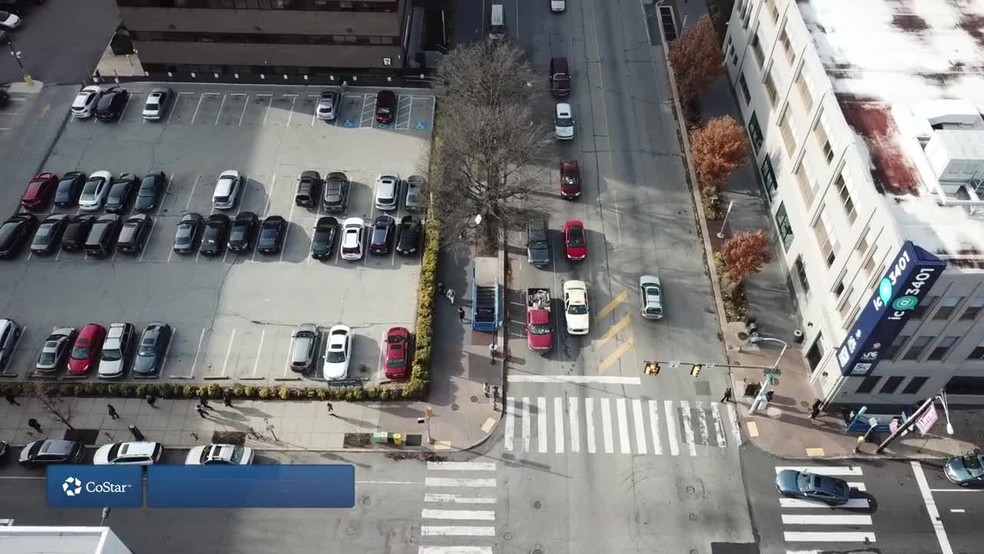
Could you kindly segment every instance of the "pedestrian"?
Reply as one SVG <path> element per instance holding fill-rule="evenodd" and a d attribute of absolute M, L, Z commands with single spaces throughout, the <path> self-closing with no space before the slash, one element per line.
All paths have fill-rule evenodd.
<path fill-rule="evenodd" d="M 446 296 L 449 300 L 452 305 L 454 305 L 455 301 L 455 293 L 453 289 L 449 288 L 447 290 Z"/>
<path fill-rule="evenodd" d="M 107 404 L 107 412 L 109 416 L 110 417 L 114 420 L 120 419 L 116 409 L 115 408 L 112 404 Z"/>
<path fill-rule="evenodd" d="M 465 319 L 466 313 L 463 307 L 459 307 L 457 311 L 460 323 L 464 323 Z"/>
<path fill-rule="evenodd" d="M 770 390 L 766 392 L 766 399 L 768 402 L 772 402 L 774 394 L 774 390 Z"/>
<path fill-rule="evenodd" d="M 158 408 L 156 406 L 157 397 L 153 394 L 149 394 L 146 396 L 146 400 L 147 404 L 154 408 Z"/>
<path fill-rule="evenodd" d="M 498 386 L 492 386 L 492 395 L 491 400 L 493 407 L 493 411 L 497 410 L 497 406 L 499 398 L 499 391 Z"/>
<path fill-rule="evenodd" d="M 36 419 L 32 418 L 28 420 L 28 425 L 33 429 L 39 433 L 43 433 L 42 428 L 40 424 Z"/>
<path fill-rule="evenodd" d="M 223 394 L 223 402 L 226 407 L 232 407 L 232 400 L 233 394 L 231 389 L 226 389 Z"/>
<path fill-rule="evenodd" d="M 326 403 L 327 405 L 328 413 L 333 416 L 337 417 L 334 413 L 333 405 L 332 402 L 328 402 Z"/>
<path fill-rule="evenodd" d="M 211 409 L 210 405 L 209 405 L 207 397 L 203 396 L 200 400 L 200 403 L 203 408 L 203 409 L 207 411 Z"/>
<path fill-rule="evenodd" d="M 16 401 L 16 397 L 11 393 L 7 393 L 5 396 L 6 401 L 11 405 L 14 405 L 19 406 L 20 404 Z"/>
<path fill-rule="evenodd" d="M 494 341 L 490 343 L 489 347 L 490 357 L 494 364 L 496 357 L 496 355 L 498 351 L 496 343 Z"/>
<path fill-rule="evenodd" d="M 821 410 L 822 401 L 818 399 L 813 404 L 811 408 L 810 415 L 810 420 L 815 420 L 818 416 Z"/>
<path fill-rule="evenodd" d="M 201 418 L 207 418 L 206 411 L 202 406 L 201 404 L 197 405 L 196 406 L 196 410 Z"/>
<path fill-rule="evenodd" d="M 724 392 L 721 401 L 723 403 L 729 403 L 732 399 L 732 388 L 728 387 Z"/>
<path fill-rule="evenodd" d="M 446 295 L 447 290 L 444 284 L 440 282 L 438 283 L 437 284 L 437 293 L 442 296 Z"/>
<path fill-rule="evenodd" d="M 483 391 L 486 398 L 490 398 L 490 386 L 486 381 L 483 385 Z"/>

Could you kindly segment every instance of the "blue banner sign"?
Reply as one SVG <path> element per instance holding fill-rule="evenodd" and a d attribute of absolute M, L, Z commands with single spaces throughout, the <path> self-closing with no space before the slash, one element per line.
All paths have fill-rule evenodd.
<path fill-rule="evenodd" d="M 912 312 L 921 302 L 946 267 L 946 262 L 910 241 L 906 241 L 878 285 L 836 353 L 842 376 L 866 376 L 871 374 L 879 362 L 883 351 L 892 343 L 910 317 Z"/>
<path fill-rule="evenodd" d="M 62 508 L 143 507 L 143 467 L 137 466 L 48 465 L 46 477 L 46 499 L 49 507 Z"/>
<path fill-rule="evenodd" d="M 148 467 L 147 490 L 147 507 L 152 508 L 352 508 L 355 504 L 355 474 L 353 465 L 251 465 L 247 466 L 217 465 L 186 466 L 154 465 Z"/>

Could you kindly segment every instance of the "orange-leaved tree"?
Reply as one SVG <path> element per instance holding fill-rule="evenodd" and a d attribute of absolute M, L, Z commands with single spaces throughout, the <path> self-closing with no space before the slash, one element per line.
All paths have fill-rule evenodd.
<path fill-rule="evenodd" d="M 746 162 L 749 151 L 748 142 L 743 128 L 729 115 L 709 120 L 704 126 L 693 131 L 691 135 L 691 147 L 697 178 L 702 190 L 711 189 L 711 193 L 716 193 L 722 184 L 726 182 L 733 171 Z"/>
<path fill-rule="evenodd" d="M 734 287 L 740 284 L 749 276 L 760 271 L 763 266 L 771 261 L 771 256 L 768 244 L 768 240 L 764 230 L 739 232 L 726 241 L 721 248 L 720 257 L 724 264 L 724 272 L 730 287 Z"/>
<path fill-rule="evenodd" d="M 685 29 L 678 38 L 670 44 L 669 58 L 677 84 L 681 102 L 685 105 L 695 102 L 724 71 L 722 49 L 710 16 L 705 15 L 693 25 Z"/>

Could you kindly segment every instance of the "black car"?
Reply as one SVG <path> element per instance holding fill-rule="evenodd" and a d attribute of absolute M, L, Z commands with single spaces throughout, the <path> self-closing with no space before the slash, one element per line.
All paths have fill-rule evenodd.
<path fill-rule="evenodd" d="M 193 252 L 197 245 L 198 238 L 204 225 L 204 221 L 201 215 L 197 213 L 190 212 L 183 215 L 178 224 L 175 234 L 173 246 L 173 252 L 180 254 L 189 254 Z"/>
<path fill-rule="evenodd" d="M 124 212 L 130 204 L 131 200 L 139 185 L 139 180 L 135 175 L 126 173 L 121 175 L 113 180 L 110 190 L 109 190 L 105 204 L 105 209 L 107 213 L 112 213 L 119 214 Z"/>
<path fill-rule="evenodd" d="M 217 213 L 208 217 L 202 237 L 200 249 L 200 254 L 208 256 L 214 256 L 222 254 L 227 238 L 231 224 L 230 218 L 224 214 Z"/>
<path fill-rule="evenodd" d="M 386 215 L 380 215 L 374 221 L 370 233 L 370 238 L 369 251 L 371 254 L 382 255 L 389 253 L 396 220 L 390 216 Z"/>
<path fill-rule="evenodd" d="M 132 373 L 144 376 L 155 375 L 159 372 L 167 352 L 172 335 L 172 328 L 165 322 L 153 322 L 143 331 L 139 344 L 137 354 L 133 362 Z"/>
<path fill-rule="evenodd" d="M 241 212 L 236 217 L 232 224 L 231 230 L 229 234 L 228 245 L 229 250 L 236 253 L 241 253 L 249 251 L 253 244 L 258 224 L 258 218 L 256 214 L 251 212 Z"/>
<path fill-rule="evenodd" d="M 77 204 L 88 175 L 84 173 L 75 171 L 66 173 L 60 179 L 57 186 L 54 198 L 54 204 L 59 207 L 65 208 L 74 206 Z"/>
<path fill-rule="evenodd" d="M 123 88 L 117 87 L 104 92 L 98 101 L 94 111 L 95 116 L 99 121 L 106 122 L 116 121 L 120 118 L 129 98 L 129 92 Z"/>
<path fill-rule="evenodd" d="M 122 220 L 118 214 L 105 214 L 97 218 L 90 231 L 85 243 L 85 250 L 87 255 L 91 257 L 106 257 L 111 255 L 121 229 Z"/>
<path fill-rule="evenodd" d="M 340 213 L 346 210 L 350 186 L 350 182 L 345 173 L 339 172 L 330 172 L 325 179 L 322 202 L 324 210 L 330 213 Z"/>
<path fill-rule="evenodd" d="M 56 251 L 60 243 L 63 234 L 71 218 L 66 215 L 53 215 L 45 219 L 40 225 L 34 235 L 30 248 L 32 253 L 40 255 L 50 255 Z"/>
<path fill-rule="evenodd" d="M 315 208 L 318 202 L 321 183 L 321 177 L 319 173 L 315 171 L 303 171 L 300 176 L 297 183 L 295 197 L 295 205 L 308 208 Z"/>
<path fill-rule="evenodd" d="M 95 215 L 82 214 L 72 217 L 65 230 L 62 236 L 61 245 L 61 250 L 68 252 L 79 252 L 84 249 L 86 240 L 90 230 L 96 220 Z"/>
<path fill-rule="evenodd" d="M 527 235 L 527 243 L 528 263 L 537 267 L 543 267 L 551 264 L 551 246 L 549 238 L 549 233 L 546 221 L 528 222 Z"/>
<path fill-rule="evenodd" d="M 271 255 L 280 253 L 287 229 L 287 222 L 282 216 L 268 216 L 263 222 L 260 227 L 259 237 L 257 245 L 257 250 L 262 254 Z"/>
<path fill-rule="evenodd" d="M 135 210 L 139 212 L 148 212 L 157 208 L 160 202 L 160 198 L 166 187 L 166 177 L 164 171 L 157 171 L 146 174 L 142 180 L 139 186 L 134 206 Z"/>
<path fill-rule="evenodd" d="M 42 439 L 27 444 L 21 451 L 19 458 L 19 462 L 22 466 L 30 468 L 52 464 L 79 464 L 84 457 L 85 449 L 81 442 L 68 440 Z"/>
<path fill-rule="evenodd" d="M 38 226 L 38 220 L 36 216 L 26 213 L 19 213 L 6 220 L 0 227 L 0 259 L 5 259 L 13 257 L 17 255 Z"/>
<path fill-rule="evenodd" d="M 418 252 L 422 230 L 422 224 L 409 215 L 402 218 L 399 228 L 398 242 L 396 248 L 397 255 L 410 256 L 414 255 Z"/>
<path fill-rule="evenodd" d="M 336 218 L 327 216 L 318 219 L 314 232 L 311 248 L 311 257 L 318 260 L 329 259 L 334 248 L 334 242 L 338 230 L 339 224 Z"/>
<path fill-rule="evenodd" d="M 117 248 L 121 253 L 132 254 L 140 253 L 144 247 L 152 225 L 152 219 L 148 216 L 144 214 L 137 214 L 128 218 L 123 225 L 117 243 Z"/>

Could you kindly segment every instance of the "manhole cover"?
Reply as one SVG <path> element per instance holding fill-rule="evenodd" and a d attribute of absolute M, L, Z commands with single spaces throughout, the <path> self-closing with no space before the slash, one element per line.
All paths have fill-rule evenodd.
<path fill-rule="evenodd" d="M 476 403 L 478 402 L 478 398 L 476 395 L 472 395 L 470 398 L 471 402 Z"/>
<path fill-rule="evenodd" d="M 695 513 L 690 513 L 689 515 L 689 519 L 696 522 L 698 519 L 698 515 Z"/>
<path fill-rule="evenodd" d="M 372 503 L 372 498 L 369 496 L 363 496 L 361 500 L 362 504 L 365 505 L 371 505 Z"/>
<path fill-rule="evenodd" d="M 452 411 L 457 411 L 459 410 L 459 406 L 456 404 L 452 404 L 451 407 Z"/>
<path fill-rule="evenodd" d="M 536 509 L 540 509 L 542 505 L 540 501 L 538 500 L 533 503 L 533 507 Z"/>
<path fill-rule="evenodd" d="M 695 493 L 695 488 L 692 486 L 687 486 L 685 490 L 689 493 Z"/>
<path fill-rule="evenodd" d="M 512 538 L 512 534 L 509 532 L 505 532 L 503 535 L 503 539 L 507 541 L 510 541 Z"/>

